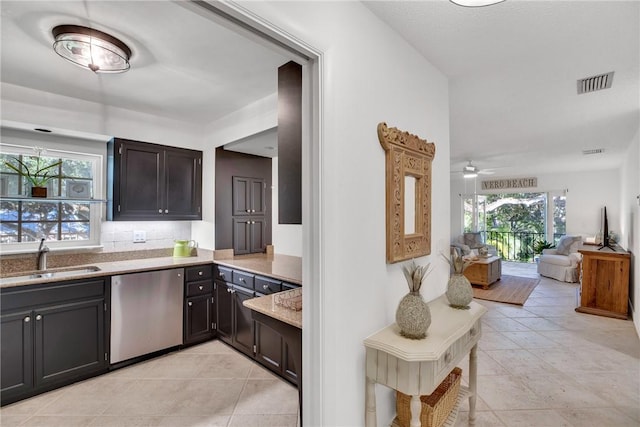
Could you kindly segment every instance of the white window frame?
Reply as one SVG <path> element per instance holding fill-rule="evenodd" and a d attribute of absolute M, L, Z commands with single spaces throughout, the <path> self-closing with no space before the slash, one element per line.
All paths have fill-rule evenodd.
<path fill-rule="evenodd" d="M 47 157 L 58 157 L 76 160 L 90 161 L 92 165 L 92 190 L 93 200 L 90 204 L 90 215 L 89 220 L 90 230 L 88 240 L 46 240 L 46 245 L 51 249 L 100 248 L 101 228 L 101 222 L 104 209 L 104 204 L 100 202 L 103 198 L 103 173 L 104 155 L 64 150 L 46 145 L 46 141 L 38 141 L 37 145 L 46 151 L 43 155 Z M 37 251 L 40 242 L 20 242 L 18 243 L 0 243 L 0 251 L 4 254 L 17 254 Z M 33 146 L 27 146 L 8 143 L 0 143 L 0 153 L 30 156 L 34 155 Z"/>

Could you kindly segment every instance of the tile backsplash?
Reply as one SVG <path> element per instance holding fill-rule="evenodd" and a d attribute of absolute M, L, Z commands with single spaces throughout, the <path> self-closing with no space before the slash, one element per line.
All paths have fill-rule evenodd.
<path fill-rule="evenodd" d="M 101 224 L 101 243 L 104 247 L 103 252 L 114 252 L 137 250 L 142 250 L 164 248 L 173 248 L 175 239 L 186 240 L 191 239 L 191 221 L 108 221 Z M 134 231 L 143 231 L 146 235 L 146 242 L 142 243 L 134 243 Z"/>

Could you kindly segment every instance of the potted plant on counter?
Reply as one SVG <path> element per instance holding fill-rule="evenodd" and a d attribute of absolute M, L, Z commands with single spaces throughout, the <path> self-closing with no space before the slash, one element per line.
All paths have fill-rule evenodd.
<path fill-rule="evenodd" d="M 41 155 L 45 150 L 39 147 L 33 147 L 37 154 L 36 156 L 29 156 L 29 160 L 23 160 L 17 157 L 13 157 L 13 162 L 9 161 L 4 162 L 6 166 L 14 171 L 28 182 L 31 186 L 31 193 L 32 197 L 47 197 L 47 183 L 56 176 L 53 171 L 62 164 L 61 160 L 51 163 L 43 159 Z"/>

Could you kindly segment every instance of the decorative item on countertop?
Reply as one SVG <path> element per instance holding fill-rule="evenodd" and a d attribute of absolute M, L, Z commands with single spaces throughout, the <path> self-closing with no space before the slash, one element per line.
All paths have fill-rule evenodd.
<path fill-rule="evenodd" d="M 401 299 L 396 311 L 396 322 L 400 329 L 400 334 L 406 338 L 415 339 L 421 339 L 426 337 L 427 331 L 431 323 L 431 316 L 429 308 L 419 291 L 423 280 L 429 271 L 429 262 L 424 266 L 418 266 L 413 259 L 410 264 L 402 267 L 403 272 L 408 283 L 410 292 Z"/>
<path fill-rule="evenodd" d="M 469 303 L 473 300 L 473 290 L 471 284 L 467 278 L 463 273 L 466 268 L 474 262 L 470 261 L 466 261 L 458 252 L 455 248 L 451 248 L 451 257 L 449 258 L 442 254 L 443 258 L 449 263 L 453 270 L 453 273 L 449 279 L 446 292 L 446 296 L 451 307 L 458 309 L 470 309 Z"/>
<path fill-rule="evenodd" d="M 33 149 L 37 154 L 36 156 L 27 156 L 28 158 L 21 159 L 13 156 L 13 160 L 19 165 L 17 166 L 6 160 L 5 165 L 27 180 L 31 187 L 31 193 L 32 197 L 47 197 L 47 182 L 56 177 L 56 175 L 50 175 L 52 169 L 58 167 L 62 164 L 62 160 L 49 164 L 41 164 L 41 155 L 47 151 L 40 147 L 35 146 Z"/>

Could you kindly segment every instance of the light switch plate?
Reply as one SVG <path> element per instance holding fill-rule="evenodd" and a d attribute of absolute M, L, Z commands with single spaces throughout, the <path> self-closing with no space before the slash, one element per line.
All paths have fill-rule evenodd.
<path fill-rule="evenodd" d="M 146 231 L 134 231 L 133 234 L 133 242 L 136 243 L 142 243 L 146 242 Z"/>

